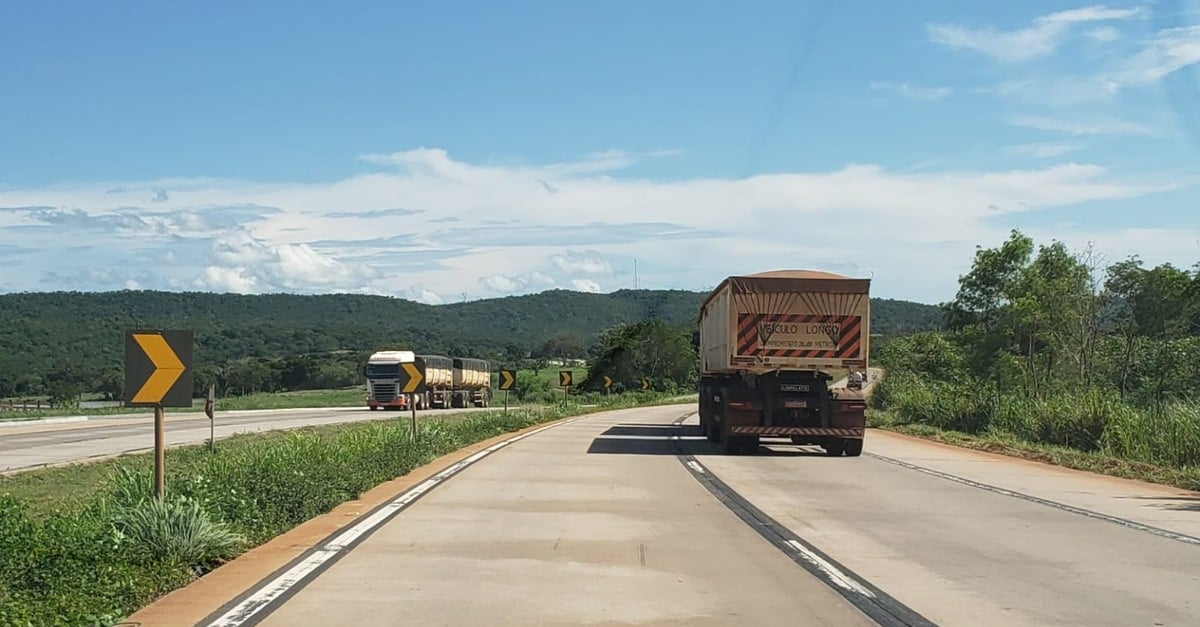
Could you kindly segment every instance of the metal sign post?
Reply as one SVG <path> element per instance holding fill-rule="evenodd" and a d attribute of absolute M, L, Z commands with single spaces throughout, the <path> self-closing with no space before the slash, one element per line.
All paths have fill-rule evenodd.
<path fill-rule="evenodd" d="M 193 332 L 185 330 L 127 330 L 125 336 L 124 393 L 122 398 L 126 407 L 154 407 L 154 457 L 155 461 L 154 488 L 155 495 L 160 498 L 165 494 L 165 422 L 164 407 L 191 407 L 193 394 L 192 357 Z"/>
<path fill-rule="evenodd" d="M 161 498 L 165 495 L 165 418 L 163 406 L 156 406 L 154 409 L 155 425 L 155 436 L 154 440 L 155 454 L 154 458 L 155 462 L 154 490 L 156 497 Z"/>

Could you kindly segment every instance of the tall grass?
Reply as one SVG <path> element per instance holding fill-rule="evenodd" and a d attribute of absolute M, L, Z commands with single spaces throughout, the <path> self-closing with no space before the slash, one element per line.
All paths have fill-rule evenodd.
<path fill-rule="evenodd" d="M 980 383 L 950 384 L 901 373 L 886 377 L 875 385 L 871 406 L 887 411 L 900 424 L 920 424 L 973 434 L 992 433 L 1007 434 L 1029 442 L 1069 447 L 1077 450 L 1101 452 L 1119 458 L 1177 468 L 1200 465 L 1200 403 L 1193 401 L 1175 401 L 1148 408 L 1135 407 L 1122 401 L 1113 393 L 1098 390 L 1062 391 L 1046 398 L 1038 398 L 1016 391 L 995 391 Z"/>

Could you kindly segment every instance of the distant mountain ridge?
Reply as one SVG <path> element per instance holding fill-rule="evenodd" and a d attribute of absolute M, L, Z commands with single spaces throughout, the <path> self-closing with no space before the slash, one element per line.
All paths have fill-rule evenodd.
<path fill-rule="evenodd" d="M 196 332 L 195 362 L 219 365 L 244 357 L 266 357 L 342 351 L 364 352 L 386 347 L 408 347 L 419 352 L 465 355 L 512 360 L 530 356 L 579 356 L 604 329 L 617 324 L 658 317 L 673 325 L 693 323 L 706 292 L 679 290 L 622 290 L 602 295 L 557 289 L 533 294 L 437 305 L 429 305 L 391 297 L 346 294 L 316 295 L 271 294 L 257 295 L 145 291 L 12 293 L 0 295 L 0 383 L 67 372 L 74 379 L 89 379 L 122 366 L 124 329 L 135 327 L 192 329 Z M 941 315 L 935 306 L 896 300 L 874 299 L 871 331 L 891 335 L 940 327 Z"/>

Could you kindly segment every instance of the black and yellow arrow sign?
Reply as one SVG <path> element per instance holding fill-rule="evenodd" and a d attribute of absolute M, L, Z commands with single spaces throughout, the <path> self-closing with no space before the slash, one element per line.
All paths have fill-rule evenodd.
<path fill-rule="evenodd" d="M 604 381 L 604 387 L 607 389 L 612 387 L 613 381 L 610 376 L 606 375 L 602 377 Z"/>
<path fill-rule="evenodd" d="M 125 340 L 125 375 L 123 401 L 125 406 L 134 407 L 156 406 L 167 407 L 192 407 L 193 378 L 192 373 L 193 331 L 127 330 Z"/>
<path fill-rule="evenodd" d="M 515 386 L 516 373 L 511 370 L 502 369 L 499 374 L 500 374 L 499 390 L 510 390 Z"/>
<path fill-rule="evenodd" d="M 641 382 L 641 389 L 646 391 L 649 387 L 649 380 L 647 379 L 642 379 Z"/>
<path fill-rule="evenodd" d="M 572 382 L 572 371 L 567 370 L 559 371 L 560 379 L 560 387 L 567 387 L 571 386 Z"/>
<path fill-rule="evenodd" d="M 425 391 L 425 374 L 420 364 L 410 362 L 401 364 L 400 381 L 400 392 L 408 394 L 423 394 Z"/>

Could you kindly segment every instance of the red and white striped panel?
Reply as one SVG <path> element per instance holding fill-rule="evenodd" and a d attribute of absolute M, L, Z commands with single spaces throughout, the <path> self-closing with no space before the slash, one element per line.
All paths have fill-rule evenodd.
<path fill-rule="evenodd" d="M 807 435 L 853 437 L 862 437 L 864 429 L 860 428 L 814 427 L 748 426 L 730 426 L 730 433 L 736 435 Z"/>

